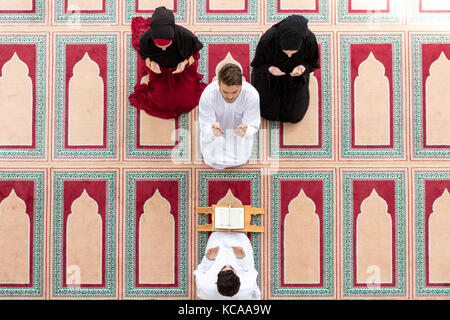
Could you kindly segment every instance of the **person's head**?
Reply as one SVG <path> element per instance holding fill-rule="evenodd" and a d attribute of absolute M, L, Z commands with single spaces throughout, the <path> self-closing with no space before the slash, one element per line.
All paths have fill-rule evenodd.
<path fill-rule="evenodd" d="M 278 30 L 278 41 L 282 51 L 289 57 L 298 52 L 301 48 L 304 37 L 305 38 L 307 30 L 307 24 L 308 20 L 302 16 L 298 15 L 291 15 L 279 23 Z"/>
<path fill-rule="evenodd" d="M 236 64 L 230 63 L 225 63 L 219 71 L 218 76 L 219 88 L 222 95 L 226 102 L 231 103 L 238 97 L 241 91 L 242 85 L 242 73 L 240 68 Z"/>
<path fill-rule="evenodd" d="M 175 23 L 174 14 L 169 10 L 162 6 L 157 8 L 156 8 L 151 18 L 150 24 L 151 36 L 152 40 L 156 46 L 164 50 L 172 44 L 174 37 L 174 29 Z"/>
<path fill-rule="evenodd" d="M 222 269 L 217 276 L 217 283 L 216 281 L 218 291 L 221 295 L 225 296 L 230 297 L 234 296 L 239 290 L 241 285 L 240 280 L 235 271 L 231 266 L 227 265 L 222 268 Z"/>

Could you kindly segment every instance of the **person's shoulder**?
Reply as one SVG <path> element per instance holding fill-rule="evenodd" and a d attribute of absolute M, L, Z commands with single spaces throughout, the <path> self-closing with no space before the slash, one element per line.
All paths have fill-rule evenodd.
<path fill-rule="evenodd" d="M 250 82 L 244 81 L 242 83 L 242 88 L 243 88 L 245 92 L 251 96 L 258 96 L 259 98 L 259 94 L 257 90 Z"/>
<path fill-rule="evenodd" d="M 184 35 L 195 36 L 193 32 L 185 27 L 175 24 L 175 30 L 179 32 Z"/>
<path fill-rule="evenodd" d="M 218 84 L 218 80 L 215 80 L 213 81 L 207 85 L 205 89 L 204 90 L 204 91 L 208 91 L 208 92 L 216 90 L 218 90 L 219 86 Z"/>
<path fill-rule="evenodd" d="M 317 44 L 317 41 L 315 33 L 313 32 L 308 28 L 306 29 L 305 38 L 307 43 L 312 44 Z"/>
<path fill-rule="evenodd" d="M 213 81 L 206 86 L 202 93 L 202 95 L 205 95 L 212 96 L 216 91 L 219 92 L 219 88 L 218 81 L 216 80 L 214 81 Z"/>
<path fill-rule="evenodd" d="M 263 43 L 266 43 L 272 41 L 273 38 L 276 33 L 278 27 L 272 26 L 264 32 L 262 36 L 261 36 L 259 41 Z"/>

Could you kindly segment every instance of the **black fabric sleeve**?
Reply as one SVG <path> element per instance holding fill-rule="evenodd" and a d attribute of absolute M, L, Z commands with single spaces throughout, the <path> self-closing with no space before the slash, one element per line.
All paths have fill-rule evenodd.
<path fill-rule="evenodd" d="M 304 65 L 305 69 L 305 74 L 308 74 L 312 72 L 316 69 L 320 68 L 319 57 L 319 51 L 316 38 L 314 34 L 313 33 L 309 31 L 307 37 L 306 57 Z"/>
<path fill-rule="evenodd" d="M 145 60 L 145 59 L 149 57 L 150 55 L 146 52 L 145 47 L 150 36 L 150 29 L 149 29 L 140 37 L 139 41 L 139 45 L 140 49 L 139 51 L 141 58 Z"/>
<path fill-rule="evenodd" d="M 259 70 L 264 68 L 267 69 L 274 63 L 272 55 L 273 49 L 271 43 L 276 29 L 271 28 L 264 33 L 260 39 L 258 43 L 257 47 L 255 51 L 255 55 L 251 63 L 251 67 L 256 68 L 257 66 Z"/>
<path fill-rule="evenodd" d="M 199 51 L 203 48 L 203 44 L 199 40 L 191 31 L 181 26 L 176 25 L 176 33 L 175 33 L 178 38 L 179 48 L 179 53 L 183 60 L 188 58 L 195 53 Z"/>

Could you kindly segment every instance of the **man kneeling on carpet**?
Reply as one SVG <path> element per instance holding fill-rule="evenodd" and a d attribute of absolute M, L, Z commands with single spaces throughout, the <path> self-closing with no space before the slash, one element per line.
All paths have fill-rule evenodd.
<path fill-rule="evenodd" d="M 207 243 L 206 252 L 199 266 L 194 272 L 196 279 L 197 295 L 200 299 L 207 300 L 224 300 L 228 299 L 237 300 L 257 300 L 261 299 L 261 293 L 256 281 L 257 277 L 257 272 L 254 267 L 253 249 L 249 240 L 245 233 L 239 232 L 220 232 L 212 232 Z"/>
<path fill-rule="evenodd" d="M 259 95 L 257 91 L 250 83 L 243 81 L 240 67 L 232 63 L 225 63 L 218 73 L 218 80 L 211 82 L 205 89 L 200 97 L 199 106 L 200 146 L 204 161 L 208 165 L 216 169 L 222 169 L 241 165 L 247 162 L 251 154 L 254 134 L 258 131 L 260 124 L 260 116 Z"/>

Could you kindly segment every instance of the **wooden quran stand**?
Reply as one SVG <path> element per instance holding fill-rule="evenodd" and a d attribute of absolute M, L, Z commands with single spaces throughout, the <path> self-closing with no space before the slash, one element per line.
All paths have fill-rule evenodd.
<path fill-rule="evenodd" d="M 264 208 L 253 208 L 249 205 L 239 206 L 230 206 L 233 207 L 244 207 L 244 229 L 218 229 L 214 227 L 214 211 L 215 207 L 229 207 L 225 205 L 214 205 L 211 207 L 197 207 L 197 214 L 207 214 L 211 215 L 211 219 L 212 223 L 208 224 L 198 225 L 197 227 L 197 231 L 217 231 L 240 232 L 264 232 L 264 227 L 251 224 L 251 217 L 254 215 L 259 215 L 264 214 Z"/>

